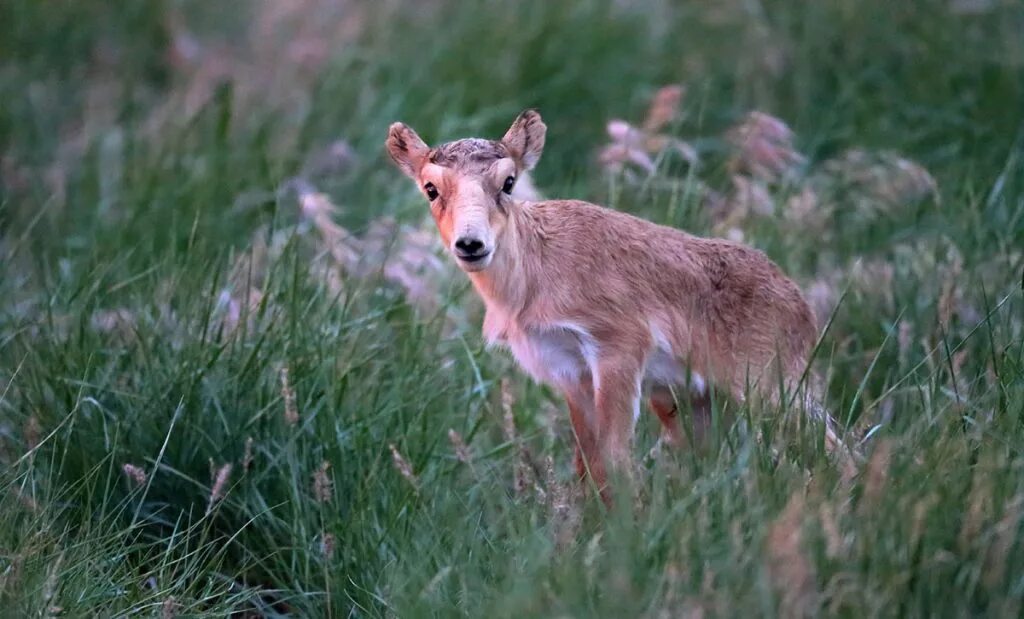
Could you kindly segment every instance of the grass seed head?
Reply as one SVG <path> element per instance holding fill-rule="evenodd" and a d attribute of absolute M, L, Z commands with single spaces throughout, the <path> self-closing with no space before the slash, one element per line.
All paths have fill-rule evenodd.
<path fill-rule="evenodd" d="M 729 131 L 726 136 L 734 151 L 728 167 L 735 173 L 746 174 L 766 182 L 777 182 L 793 175 L 806 159 L 794 148 L 794 134 L 784 121 L 762 112 L 754 111 L 749 113 L 741 123 Z"/>
<path fill-rule="evenodd" d="M 129 463 L 125 463 L 122 467 L 123 472 L 128 478 L 132 482 L 138 487 L 145 485 L 147 481 L 147 475 L 144 469 L 133 464 Z"/>
<path fill-rule="evenodd" d="M 623 120 L 613 119 L 607 123 L 606 130 L 611 142 L 598 151 L 598 162 L 608 174 L 623 174 L 628 181 L 634 182 L 639 180 L 632 170 L 637 168 L 649 177 L 657 171 L 656 159 L 664 153 L 674 152 L 692 165 L 698 161 L 698 153 L 690 144 L 662 132 L 679 116 L 680 105 L 685 91 L 679 84 L 662 87 L 655 95 L 641 128 Z"/>
<path fill-rule="evenodd" d="M 321 504 L 327 503 L 332 500 L 334 491 L 333 482 L 329 473 L 330 463 L 324 460 L 313 475 L 313 482 L 314 496 L 317 502 Z"/>
<path fill-rule="evenodd" d="M 287 424 L 291 426 L 297 425 L 299 421 L 299 414 L 297 408 L 295 392 L 290 383 L 289 374 L 289 368 L 285 366 L 280 369 L 281 394 L 284 404 L 284 418 Z"/>
<path fill-rule="evenodd" d="M 178 612 L 180 609 L 180 605 L 173 596 L 168 596 L 161 605 L 160 615 L 161 619 L 174 619 L 178 616 Z"/>
<path fill-rule="evenodd" d="M 465 464 L 472 464 L 472 458 L 469 449 L 461 435 L 453 429 L 448 429 L 448 437 L 454 451 L 457 460 Z"/>
<path fill-rule="evenodd" d="M 677 119 L 685 93 L 685 88 L 681 85 L 669 85 L 661 88 L 654 95 L 643 124 L 643 129 L 649 133 L 655 133 L 667 128 Z"/>
<path fill-rule="evenodd" d="M 419 482 L 413 471 L 411 464 L 407 461 L 394 444 L 389 444 L 389 448 L 391 452 L 393 464 L 395 468 L 406 481 L 413 487 L 414 491 L 419 491 Z"/>
<path fill-rule="evenodd" d="M 320 539 L 320 551 L 322 556 L 329 560 L 333 558 L 337 542 L 335 534 L 330 533 L 322 533 Z"/>
<path fill-rule="evenodd" d="M 500 389 L 501 405 L 503 416 L 503 429 L 506 441 L 515 442 L 517 438 L 516 433 L 515 422 L 513 413 L 514 397 L 511 391 L 510 382 L 508 378 L 502 378 L 500 384 Z"/>
<path fill-rule="evenodd" d="M 209 514 L 213 508 L 224 496 L 229 481 L 233 466 L 232 464 L 226 463 L 217 469 L 214 475 L 210 495 L 209 494 L 207 513 Z"/>

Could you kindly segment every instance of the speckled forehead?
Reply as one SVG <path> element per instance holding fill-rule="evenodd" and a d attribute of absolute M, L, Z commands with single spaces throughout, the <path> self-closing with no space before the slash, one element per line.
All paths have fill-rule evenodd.
<path fill-rule="evenodd" d="M 429 157 L 430 162 L 437 165 L 447 167 L 456 167 L 473 172 L 482 172 L 486 170 L 497 160 L 509 157 L 510 153 L 502 143 L 497 141 L 475 138 L 468 138 L 459 140 L 441 145 L 431 150 Z"/>

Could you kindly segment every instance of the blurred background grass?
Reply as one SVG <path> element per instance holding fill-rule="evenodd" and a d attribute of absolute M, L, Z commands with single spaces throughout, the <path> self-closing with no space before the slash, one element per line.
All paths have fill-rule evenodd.
<path fill-rule="evenodd" d="M 329 2 L 315 0 L 48 2 L 9 0 L 0 5 L 0 461 L 0 599 L 11 616 L 80 615 L 514 616 L 925 615 L 1021 614 L 1024 550 L 1017 541 L 1024 502 L 1024 305 L 1021 301 L 1024 224 L 1024 5 L 1007 0 L 628 2 Z M 544 195 L 590 199 L 699 233 L 734 236 L 763 249 L 800 282 L 823 319 L 836 312 L 818 359 L 832 408 L 871 457 L 856 479 L 842 478 L 788 411 L 738 410 L 706 453 L 667 454 L 646 462 L 638 496 L 609 515 L 570 484 L 568 424 L 557 397 L 524 379 L 505 355 L 482 350 L 477 303 L 435 250 L 421 198 L 382 156 L 384 129 L 400 118 L 432 142 L 471 135 L 498 136 L 524 107 L 539 107 L 550 129 L 536 181 Z M 686 88 L 672 121 L 652 132 L 693 149 L 699 164 L 654 145 L 647 154 L 653 167 L 618 171 L 599 156 L 613 118 L 641 127 L 652 98 L 668 83 Z M 786 123 L 767 140 L 792 163 L 775 175 L 752 172 L 738 136 L 758 129 L 756 109 Z M 643 422 L 637 460 L 655 440 L 655 424 Z"/>

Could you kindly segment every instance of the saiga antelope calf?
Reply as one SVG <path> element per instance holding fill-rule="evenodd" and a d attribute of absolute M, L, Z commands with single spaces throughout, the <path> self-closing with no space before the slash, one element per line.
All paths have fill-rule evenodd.
<path fill-rule="evenodd" d="M 605 487 L 608 469 L 629 472 L 631 440 L 644 388 L 670 442 L 681 439 L 672 390 L 686 385 L 691 371 L 699 383 L 706 378 L 742 402 L 749 388 L 777 403 L 780 385 L 796 388 L 818 334 L 812 312 L 797 287 L 760 251 L 726 240 L 702 238 L 589 203 L 572 200 L 525 201 L 516 198 L 516 179 L 537 164 L 545 143 L 546 127 L 537 111 L 523 111 L 500 141 L 468 138 L 429 148 L 413 129 L 402 123 L 391 124 L 386 146 L 393 161 L 425 194 L 443 241 L 486 304 L 483 332 L 488 342 L 506 344 L 518 362 L 533 378 L 559 389 L 566 398 L 576 439 L 577 469 L 582 479 L 588 469 L 599 489 Z M 830 428 L 826 428 L 830 445 L 838 442 Z"/>

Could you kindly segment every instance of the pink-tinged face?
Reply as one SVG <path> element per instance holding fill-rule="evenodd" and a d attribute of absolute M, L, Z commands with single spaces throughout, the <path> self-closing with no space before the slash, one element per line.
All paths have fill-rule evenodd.
<path fill-rule="evenodd" d="M 483 164 L 477 164 L 473 170 L 462 167 L 449 167 L 432 163 L 424 164 L 419 176 L 420 189 L 430 202 L 431 212 L 445 245 L 463 270 L 469 272 L 481 271 L 490 265 L 498 248 L 513 201 L 510 195 L 514 187 L 517 172 L 515 161 L 506 156 Z"/>
<path fill-rule="evenodd" d="M 517 205 L 512 195 L 519 174 L 533 168 L 539 158 L 544 145 L 546 129 L 537 112 L 529 110 L 519 116 L 501 141 L 472 138 L 458 140 L 430 149 L 411 128 L 401 123 L 393 123 L 386 144 L 388 152 L 401 170 L 415 181 L 430 204 L 431 211 L 445 246 L 465 272 L 480 272 L 492 264 L 495 255 L 500 249 L 510 210 Z"/>

